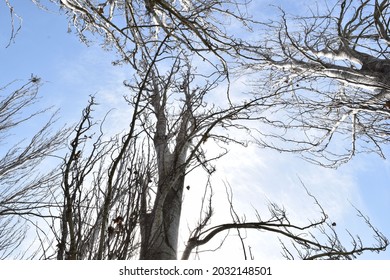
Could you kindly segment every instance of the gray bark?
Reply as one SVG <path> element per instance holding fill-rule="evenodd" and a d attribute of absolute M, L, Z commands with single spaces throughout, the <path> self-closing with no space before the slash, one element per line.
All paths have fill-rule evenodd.
<path fill-rule="evenodd" d="M 191 107 L 188 103 L 180 116 L 181 121 L 179 126 L 176 130 L 167 131 L 167 117 L 165 111 L 167 93 L 165 89 L 161 89 L 155 77 L 152 82 L 153 92 L 151 103 L 154 108 L 157 120 L 155 125 L 154 146 L 157 156 L 158 178 L 158 184 L 157 193 L 151 213 L 146 213 L 146 203 L 144 198 L 143 206 L 141 211 L 144 218 L 141 222 L 141 250 L 140 259 L 158 259 L 173 260 L 177 259 L 177 252 L 178 234 L 180 221 L 186 165 L 186 160 L 189 143 L 188 131 L 190 127 Z M 175 137 L 175 143 L 174 148 L 169 148 L 169 142 L 173 141 Z"/>

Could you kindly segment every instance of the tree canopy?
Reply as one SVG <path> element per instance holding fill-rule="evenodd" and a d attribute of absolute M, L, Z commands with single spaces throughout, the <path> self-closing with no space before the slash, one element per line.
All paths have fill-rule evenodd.
<path fill-rule="evenodd" d="M 38 155 L 53 154 L 61 139 L 66 146 L 57 156 L 61 165 L 43 179 L 60 186 L 49 194 L 49 202 L 42 207 L 51 214 L 44 218 L 50 230 L 38 235 L 41 248 L 40 259 L 179 259 L 178 242 L 184 191 L 190 189 L 186 175 L 195 170 L 203 170 L 203 177 L 208 178 L 204 193 L 198 223 L 189 233 L 182 258 L 187 260 L 192 253 L 222 232 L 236 231 L 242 246 L 245 258 L 249 258 L 243 235 L 247 229 L 279 235 L 283 257 L 290 259 L 352 259 L 366 251 L 379 252 L 387 248 L 389 241 L 361 211 L 356 210 L 375 240 L 376 244 L 368 246 L 358 237 L 350 236 L 350 246 L 346 246 L 337 233 L 336 223 L 329 218 L 327 211 L 303 183 L 306 193 L 319 213 L 318 217 L 303 224 L 290 218 L 286 209 L 275 202 L 270 202 L 267 216 L 254 210 L 255 220 L 248 221 L 235 209 L 232 188 L 226 183 L 226 193 L 231 223 L 214 222 L 212 178 L 216 171 L 217 160 L 229 152 L 228 145 L 235 144 L 245 147 L 249 145 L 302 155 L 307 160 L 328 167 L 336 167 L 351 160 L 358 153 L 375 152 L 384 157 L 384 145 L 388 142 L 389 88 L 389 1 L 339 1 L 329 8 L 316 10 L 310 15 L 291 17 L 280 7 L 280 17 L 268 20 L 251 17 L 249 0 L 177 0 L 117 0 L 95 1 L 62 0 L 32 1 L 44 10 L 52 3 L 69 19 L 69 28 L 88 46 L 94 39 L 113 54 L 113 65 L 129 65 L 133 71 L 123 83 L 123 100 L 130 108 L 127 131 L 107 136 L 102 128 L 106 120 L 96 121 L 92 115 L 97 104 L 96 96 L 91 96 L 70 136 L 66 137 L 66 129 L 49 139 L 43 151 L 31 149 Z M 17 17 L 10 0 L 4 0 L 11 13 L 11 42 L 17 39 Z M 232 80 L 243 78 L 248 85 L 242 92 L 231 92 Z M 5 111 L 5 118 L 29 104 L 28 100 Z M 217 153 L 209 153 L 210 142 L 218 148 Z M 36 183 L 42 191 L 47 187 L 45 180 Z M 40 80 L 33 75 L 28 85 L 34 85 Z M 27 159 L 22 159 L 30 149 L 20 155 L 22 169 Z M 36 139 L 46 130 L 46 125 Z M 0 200 L 0 215 L 3 208 Z"/>
<path fill-rule="evenodd" d="M 388 100 L 389 96 L 389 5 L 388 1 L 338 1 L 335 6 L 304 16 L 290 16 L 282 9 L 280 20 L 264 25 L 264 35 L 268 38 L 259 49 L 258 55 L 259 63 L 253 63 L 249 68 L 261 77 L 258 81 L 258 96 L 268 91 L 272 96 L 261 106 L 270 112 L 279 112 L 274 119 L 270 113 L 263 124 L 272 128 L 261 130 L 260 134 L 267 134 L 265 138 L 259 141 L 260 145 L 274 148 L 285 151 L 302 152 L 307 159 L 326 166 L 337 166 L 348 161 L 358 153 L 374 152 L 385 158 L 383 150 L 389 140 L 388 118 L 389 114 Z"/>

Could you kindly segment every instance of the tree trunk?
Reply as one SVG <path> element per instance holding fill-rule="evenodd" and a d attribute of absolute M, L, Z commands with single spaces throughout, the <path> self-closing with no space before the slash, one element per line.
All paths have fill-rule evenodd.
<path fill-rule="evenodd" d="M 150 219 L 146 221 L 147 225 L 145 226 L 150 228 L 149 229 L 147 234 L 142 241 L 140 259 L 147 260 L 177 260 L 177 254 L 178 234 L 180 221 L 182 202 L 182 197 L 184 182 L 184 174 L 179 179 L 177 179 L 173 186 L 166 186 L 170 189 L 165 197 L 161 207 L 156 207 L 151 215 Z M 160 201 L 156 201 L 156 205 L 158 205 Z M 159 199 L 163 199 L 161 195 Z"/>

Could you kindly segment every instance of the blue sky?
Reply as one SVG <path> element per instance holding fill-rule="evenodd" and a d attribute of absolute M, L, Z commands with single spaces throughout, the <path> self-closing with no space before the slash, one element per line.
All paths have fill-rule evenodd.
<path fill-rule="evenodd" d="M 312 205 L 305 195 L 300 183 L 301 178 L 309 190 L 316 196 L 337 223 L 341 233 L 346 227 L 354 234 L 366 235 L 366 227 L 357 217 L 351 203 L 369 216 L 372 223 L 390 238 L 390 225 L 388 216 L 390 212 L 390 162 L 375 155 L 359 155 L 350 162 L 337 169 L 324 169 L 301 160 L 297 155 L 288 155 L 250 147 L 245 149 L 233 146 L 229 155 L 217 164 L 218 174 L 213 180 L 216 194 L 221 194 L 216 201 L 216 216 L 214 222 L 228 221 L 224 186 L 223 182 L 228 182 L 234 188 L 236 207 L 249 218 L 253 215 L 253 208 L 266 212 L 267 201 L 271 200 L 285 206 L 298 221 L 304 221 L 311 215 L 315 216 L 316 212 L 311 213 Z M 109 119 L 114 121 L 106 130 L 113 132 L 118 132 L 127 127 L 126 116 L 130 116 L 129 108 L 124 104 L 122 96 L 127 93 L 121 83 L 131 75 L 131 69 L 110 65 L 114 57 L 112 52 L 103 51 L 97 43 L 88 47 L 82 44 L 74 33 L 68 33 L 68 21 L 63 15 L 59 16 L 57 7 L 47 12 L 38 9 L 28 1 L 15 1 L 15 9 L 23 19 L 23 25 L 14 43 L 7 48 L 9 32 L 9 15 L 4 3 L 0 3 L 0 86 L 16 79 L 28 80 L 32 74 L 39 76 L 44 81 L 40 94 L 43 98 L 40 106 L 45 107 L 54 105 L 61 110 L 59 124 L 72 123 L 78 120 L 82 109 L 86 105 L 89 94 L 96 94 L 97 102 L 101 104 L 97 109 L 97 114 L 103 114 L 110 109 L 115 108 Z M 249 233 L 247 242 L 254 248 L 258 248 L 254 255 L 258 258 L 280 258 L 280 251 L 273 236 Z M 194 190 L 186 195 L 183 213 L 182 243 L 186 239 L 187 227 L 193 225 L 198 214 L 191 216 L 203 192 Z M 231 255 L 224 255 L 225 250 L 240 250 L 240 245 L 236 238 L 231 241 L 220 253 L 220 257 Z M 284 6 L 291 1 L 278 1 L 292 13 L 304 2 L 294 1 L 294 5 Z M 363 258 L 371 258 L 390 259 L 390 250 L 379 255 L 364 255 Z M 201 185 L 205 183 L 205 179 L 200 179 L 195 175 L 189 175 L 188 182 Z M 273 1 L 259 1 L 253 5 L 262 14 L 270 8 L 264 9 L 259 3 L 277 3 Z M 243 88 L 242 80 L 238 80 L 233 86 L 237 91 Z M 388 148 L 385 155 L 390 156 L 390 152 Z M 204 258 L 213 257 L 205 253 Z M 243 255 L 237 254 L 237 258 L 241 259 Z"/>

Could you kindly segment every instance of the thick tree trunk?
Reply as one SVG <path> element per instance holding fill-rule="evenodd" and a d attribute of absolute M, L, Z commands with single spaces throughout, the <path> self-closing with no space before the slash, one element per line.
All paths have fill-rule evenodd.
<path fill-rule="evenodd" d="M 168 128 L 168 124 L 165 110 L 167 105 L 167 88 L 160 89 L 157 79 L 153 78 L 153 90 L 154 94 L 151 100 L 157 119 L 155 129 L 154 142 L 158 171 L 158 184 L 157 191 L 152 211 L 148 214 L 146 198 L 147 192 L 143 193 L 143 200 L 141 208 L 141 218 L 140 222 L 141 238 L 141 246 L 140 259 L 159 260 L 177 260 L 177 255 L 178 235 L 182 204 L 182 198 L 187 160 L 187 153 L 190 143 L 190 139 L 188 131 L 191 125 L 192 112 L 190 91 L 187 89 L 184 94 L 188 102 L 180 117 L 180 126 L 176 129 Z M 171 145 L 175 142 L 174 149 Z"/>
<path fill-rule="evenodd" d="M 180 221 L 185 173 L 185 164 L 187 145 L 178 145 L 172 154 L 167 148 L 167 142 L 163 143 L 163 141 L 159 142 L 160 138 L 156 138 L 156 146 L 159 181 L 157 192 L 151 213 L 147 213 L 145 206 L 141 211 L 144 217 L 141 221 L 141 248 L 140 259 L 159 260 L 173 260 L 177 259 L 177 249 L 179 225 Z M 142 204 L 146 206 L 146 200 Z"/>
<path fill-rule="evenodd" d="M 168 192 L 162 204 L 162 208 L 155 208 L 146 226 L 149 227 L 148 233 L 142 241 L 142 247 L 140 259 L 149 260 L 177 260 L 177 251 L 179 227 L 180 221 L 182 202 L 182 197 L 184 182 L 184 176 L 180 176 L 174 185 L 170 187 Z"/>

